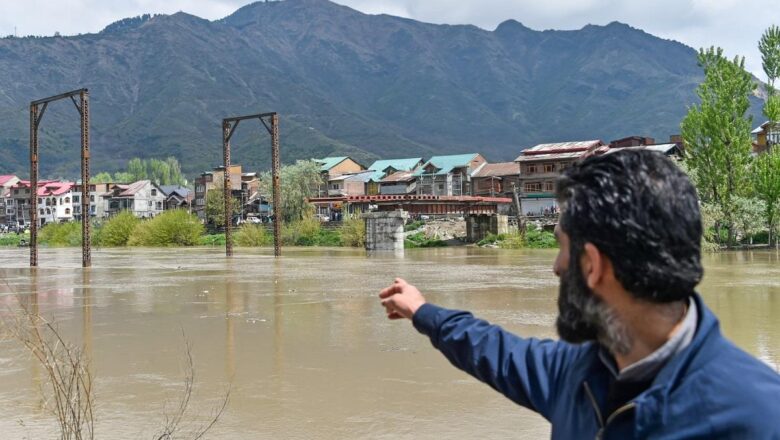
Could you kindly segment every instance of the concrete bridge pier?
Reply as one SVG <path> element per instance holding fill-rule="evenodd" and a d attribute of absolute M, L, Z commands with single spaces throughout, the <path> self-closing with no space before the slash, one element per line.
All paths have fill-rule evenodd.
<path fill-rule="evenodd" d="M 505 234 L 509 232 L 508 216 L 499 214 L 468 214 L 466 217 L 466 223 L 467 241 L 471 243 L 477 242 L 483 239 L 490 233 L 497 235 L 500 234 Z"/>
<path fill-rule="evenodd" d="M 395 251 L 404 249 L 404 226 L 408 217 L 408 213 L 401 210 L 395 211 L 381 211 L 364 213 L 361 217 L 365 220 L 366 230 L 366 238 L 365 247 L 367 251 L 382 250 L 393 250 Z"/>

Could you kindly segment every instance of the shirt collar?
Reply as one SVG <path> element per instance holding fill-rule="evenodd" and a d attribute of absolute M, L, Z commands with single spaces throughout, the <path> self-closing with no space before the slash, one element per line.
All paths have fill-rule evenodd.
<path fill-rule="evenodd" d="M 599 358 L 615 378 L 620 381 L 637 381 L 648 380 L 654 377 L 672 357 L 686 348 L 692 341 L 697 329 L 698 313 L 696 302 L 690 297 L 688 304 L 688 309 L 679 328 L 666 343 L 647 356 L 619 371 L 612 356 L 603 347 L 599 351 Z"/>

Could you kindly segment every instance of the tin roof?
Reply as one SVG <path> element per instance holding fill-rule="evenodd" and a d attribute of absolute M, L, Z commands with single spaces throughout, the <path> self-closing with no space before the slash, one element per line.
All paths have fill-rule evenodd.
<path fill-rule="evenodd" d="M 416 158 L 376 160 L 368 169 L 375 172 L 371 179 L 378 181 L 384 177 L 385 177 L 385 170 L 392 168 L 397 171 L 413 171 L 418 164 L 422 161 L 422 157 Z"/>
<path fill-rule="evenodd" d="M 391 174 L 382 179 L 380 183 L 385 183 L 406 182 L 414 179 L 413 173 L 410 171 L 398 171 Z"/>
<path fill-rule="evenodd" d="M 520 168 L 518 162 L 504 162 L 500 163 L 486 164 L 476 171 L 472 177 L 478 178 L 479 177 L 492 177 L 516 175 L 520 174 Z"/>
<path fill-rule="evenodd" d="M 320 171 L 327 171 L 349 158 L 346 156 L 341 156 L 339 157 L 328 157 L 320 159 L 315 159 L 313 160 L 321 165 Z"/>
<path fill-rule="evenodd" d="M 545 155 L 580 152 L 587 151 L 592 148 L 604 145 L 604 143 L 600 140 L 588 140 L 586 141 L 574 141 L 553 143 L 539 144 L 531 148 L 522 151 L 521 155 L 515 159 L 516 162 L 521 160 L 521 158 L 533 155 Z"/>
<path fill-rule="evenodd" d="M 603 154 L 612 154 L 618 151 L 627 150 L 645 150 L 656 151 L 664 154 L 668 154 L 672 150 L 678 147 L 678 145 L 674 143 L 669 143 L 665 144 L 646 145 L 616 148 L 610 148 Z"/>
<path fill-rule="evenodd" d="M 15 178 L 17 178 L 17 176 L 13 175 L 0 175 L 0 186 L 2 186 L 6 184 L 8 182 Z"/>
<path fill-rule="evenodd" d="M 46 184 L 41 186 L 40 185 L 37 191 L 39 197 L 52 196 L 57 196 L 65 194 L 71 191 L 75 184 L 72 182 L 50 182 Z"/>
<path fill-rule="evenodd" d="M 356 181 L 365 182 L 363 183 L 370 181 L 373 177 L 375 172 L 370 171 L 364 172 L 353 174 L 347 174 L 345 180 L 350 181 Z"/>
<path fill-rule="evenodd" d="M 419 169 L 413 175 L 418 176 L 425 174 L 424 170 L 429 164 L 437 168 L 435 174 L 440 175 L 445 175 L 451 172 L 454 168 L 467 167 L 473 159 L 474 160 L 478 155 L 478 153 L 470 153 L 468 154 L 451 155 L 441 156 L 433 156 Z"/>

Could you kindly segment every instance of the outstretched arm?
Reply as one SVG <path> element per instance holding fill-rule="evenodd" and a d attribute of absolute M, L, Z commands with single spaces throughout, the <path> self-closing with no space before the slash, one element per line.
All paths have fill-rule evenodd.
<path fill-rule="evenodd" d="M 549 418 L 559 379 L 578 350 L 571 345 L 550 340 L 543 341 L 519 337 L 485 321 L 473 317 L 472 313 L 446 309 L 427 303 L 417 288 L 397 278 L 394 283 L 379 293 L 389 319 L 411 319 L 416 329 L 429 337 L 433 345 L 443 353 L 453 365 L 486 383 L 516 403 L 536 411 Z"/>

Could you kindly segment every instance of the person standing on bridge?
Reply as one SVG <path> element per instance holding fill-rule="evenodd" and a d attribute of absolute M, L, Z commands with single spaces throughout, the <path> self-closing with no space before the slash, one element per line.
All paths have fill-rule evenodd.
<path fill-rule="evenodd" d="M 519 337 L 463 311 L 449 310 L 428 303 L 417 289 L 400 278 L 379 293 L 389 319 L 409 319 L 452 363 L 519 404 L 537 412 L 552 423 L 552 438 L 721 438 L 780 439 L 780 375 L 727 340 L 720 333 L 718 321 L 695 290 L 703 275 L 700 254 L 702 227 L 696 191 L 686 175 L 669 159 L 654 151 L 624 151 L 587 159 L 564 171 L 557 183 L 556 194 L 560 207 L 559 222 L 555 232 L 560 248 L 552 269 L 560 279 L 556 327 L 561 341 Z"/>

